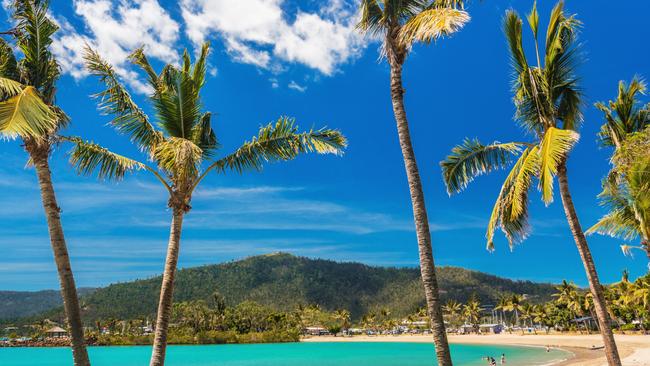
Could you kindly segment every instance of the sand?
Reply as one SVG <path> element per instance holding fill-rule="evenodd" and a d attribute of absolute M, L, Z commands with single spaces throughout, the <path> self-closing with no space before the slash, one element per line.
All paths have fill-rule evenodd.
<path fill-rule="evenodd" d="M 450 335 L 448 340 L 452 343 L 477 344 L 548 346 L 562 349 L 573 353 L 571 358 L 554 366 L 607 366 L 602 345 L 602 338 L 598 335 L 562 335 L 558 334 L 542 335 L 501 334 L 499 335 Z M 650 366 L 650 336 L 634 335 L 615 335 L 620 354 L 623 360 L 623 366 Z M 350 337 L 342 337 L 324 336 L 305 338 L 304 342 L 433 342 L 430 335 L 371 336 L 370 336 L 361 335 Z"/>

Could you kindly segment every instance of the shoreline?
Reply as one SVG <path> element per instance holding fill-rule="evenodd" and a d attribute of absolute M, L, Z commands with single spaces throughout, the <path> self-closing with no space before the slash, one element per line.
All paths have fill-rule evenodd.
<path fill-rule="evenodd" d="M 567 359 L 555 362 L 552 366 L 603 366 L 607 364 L 602 346 L 602 339 L 599 334 L 587 335 L 540 334 L 536 335 L 503 334 L 495 335 L 475 335 L 448 335 L 449 343 L 454 344 L 469 344 L 542 347 L 548 346 L 568 352 L 572 355 Z M 636 335 L 615 335 L 616 341 L 623 364 L 627 366 L 650 366 L 650 336 Z M 400 342 L 433 343 L 432 335 L 384 335 L 374 336 L 360 335 L 348 337 L 318 336 L 301 339 L 301 342 Z"/>

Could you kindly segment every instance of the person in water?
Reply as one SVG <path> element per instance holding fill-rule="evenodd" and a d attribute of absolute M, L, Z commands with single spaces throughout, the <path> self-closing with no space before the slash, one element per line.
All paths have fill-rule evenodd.
<path fill-rule="evenodd" d="M 502 353 L 500 362 L 502 365 L 506 364 L 506 358 L 504 353 Z"/>

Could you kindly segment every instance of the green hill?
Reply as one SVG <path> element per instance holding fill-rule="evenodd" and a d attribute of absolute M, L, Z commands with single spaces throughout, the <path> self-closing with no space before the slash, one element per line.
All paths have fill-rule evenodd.
<path fill-rule="evenodd" d="M 228 305 L 235 305 L 248 299 L 281 310 L 293 309 L 298 305 L 317 304 L 327 310 L 346 308 L 351 311 L 353 318 L 357 318 L 371 309 L 387 306 L 395 315 L 408 314 L 424 304 L 424 296 L 420 281 L 419 269 L 375 267 L 357 263 L 341 263 L 328 260 L 312 259 L 281 253 L 251 257 L 238 261 L 179 270 L 176 280 L 175 301 L 206 299 L 216 290 L 224 296 Z M 124 319 L 154 315 L 156 310 L 161 277 L 110 285 L 82 298 L 86 320 L 114 318 Z M 452 267 L 441 267 L 439 271 L 439 280 L 444 297 L 464 301 L 475 292 L 484 303 L 493 304 L 500 293 L 512 293 L 527 294 L 532 302 L 548 300 L 555 289 L 549 284 L 540 284 L 527 281 L 514 281 L 474 271 Z"/>
<path fill-rule="evenodd" d="M 42 291 L 0 291 L 0 320 L 7 319 L 21 318 L 41 313 L 47 310 L 60 306 L 62 302 L 59 291 L 51 290 L 44 290 Z M 79 291 L 80 295 L 88 294 L 95 290 L 90 288 L 81 288 Z"/>

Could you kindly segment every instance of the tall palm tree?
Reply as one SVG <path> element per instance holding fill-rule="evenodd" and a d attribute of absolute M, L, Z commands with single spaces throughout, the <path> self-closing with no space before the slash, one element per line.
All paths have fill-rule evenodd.
<path fill-rule="evenodd" d="M 468 14 L 462 10 L 464 0 L 361 0 L 361 17 L 357 28 L 363 33 L 383 37 L 382 55 L 385 56 L 390 66 L 390 86 L 393 111 L 395 119 L 409 187 L 419 249 L 420 268 L 435 346 L 438 364 L 442 366 L 448 366 L 452 364 L 443 318 L 441 303 L 431 244 L 431 238 L 423 190 L 415 155 L 412 144 L 404 103 L 404 89 L 402 83 L 402 70 L 407 57 L 413 45 L 419 42 L 427 44 L 444 36 L 450 35 L 461 29 L 469 20 Z"/>
<path fill-rule="evenodd" d="M 643 106 L 637 97 L 646 92 L 646 84 L 636 77 L 628 84 L 620 80 L 616 100 L 606 103 L 596 103 L 596 107 L 603 112 L 605 119 L 599 134 L 602 145 L 613 148 L 612 169 L 603 183 L 603 192 L 599 195 L 602 205 L 608 207 L 610 211 L 585 233 L 596 233 L 626 240 L 640 238 L 640 245 L 622 245 L 624 253 L 629 254 L 631 249 L 641 249 L 650 259 L 650 170 L 650 158 L 644 153 L 643 146 L 636 146 L 639 142 L 648 141 L 650 133 L 643 134 L 650 124 L 650 102 Z"/>
<path fill-rule="evenodd" d="M 275 122 L 260 128 L 258 135 L 246 142 L 234 152 L 219 159 L 213 159 L 219 147 L 216 136 L 211 126 L 211 113 L 201 111 L 200 92 L 205 83 L 206 63 L 210 45 L 205 43 L 193 65 L 186 49 L 180 66 L 166 65 L 159 74 L 155 72 L 142 49 L 138 49 L 130 55 L 129 59 L 143 70 L 153 91 L 149 96 L 158 121 L 155 125 L 135 103 L 119 81 L 113 68 L 94 51 L 87 48 L 84 58 L 89 71 L 96 76 L 106 85 L 106 89 L 97 94 L 103 113 L 114 115 L 112 125 L 120 132 L 128 135 L 154 166 L 116 154 L 96 144 L 73 137 L 68 139 L 75 144 L 70 156 L 79 173 L 88 174 L 97 171 L 100 179 L 122 179 L 125 174 L 137 170 L 145 170 L 152 173 L 169 193 L 168 205 L 172 212 L 170 235 L 161 288 L 151 362 L 151 366 L 159 366 L 164 364 L 169 319 L 172 306 L 173 289 L 178 260 L 183 218 L 191 209 L 190 203 L 195 189 L 209 173 L 242 172 L 249 169 L 261 169 L 264 162 L 290 160 L 303 153 L 311 152 L 340 154 L 346 145 L 345 137 L 336 130 L 324 129 L 299 132 L 293 120 L 282 116 Z"/>
<path fill-rule="evenodd" d="M 487 236 L 488 248 L 493 249 L 493 236 L 497 226 L 502 229 L 512 246 L 524 240 L 529 235 L 528 214 L 528 194 L 534 178 L 538 179 L 543 201 L 548 205 L 553 201 L 554 176 L 558 177 L 561 197 L 566 217 L 584 266 L 594 300 L 596 314 L 600 325 L 609 365 L 620 365 L 620 359 L 611 329 L 604 294 L 587 241 L 578 219 L 569 188 L 566 163 L 568 155 L 579 136 L 577 131 L 582 120 L 582 95 L 575 72 L 578 55 L 576 44 L 576 33 L 580 23 L 574 16 L 565 14 L 564 4 L 561 0 L 552 10 L 546 36 L 544 54 L 540 52 L 537 39 L 539 18 L 535 5 L 527 18 L 533 34 L 537 66 L 529 65 L 523 45 L 522 32 L 523 21 L 515 11 L 509 10 L 506 14 L 504 27 L 509 46 L 515 76 L 513 86 L 517 111 L 516 118 L 529 135 L 533 136 L 533 142 L 494 143 L 486 146 L 475 140 L 465 140 L 463 144 L 455 147 L 442 165 L 444 179 L 450 194 L 463 190 L 475 177 L 497 169 L 506 167 L 514 156 L 519 156 L 502 187 L 488 223 Z"/>
<path fill-rule="evenodd" d="M 84 366 L 90 364 L 85 344 L 81 314 L 76 287 L 60 217 L 60 209 L 58 205 L 52 181 L 49 159 L 53 145 L 57 143 L 57 135 L 59 130 L 67 125 L 69 119 L 55 104 L 56 82 L 59 76 L 59 65 L 50 50 L 53 35 L 58 29 L 57 25 L 47 16 L 48 2 L 39 0 L 15 0 L 12 5 L 15 28 L 3 34 L 11 35 L 15 42 L 13 46 L 0 38 L 0 136 L 21 139 L 30 161 L 36 172 L 49 231 L 50 241 L 56 263 L 67 322 L 70 332 L 74 364 Z M 19 61 L 14 54 L 15 48 L 23 55 Z"/>

